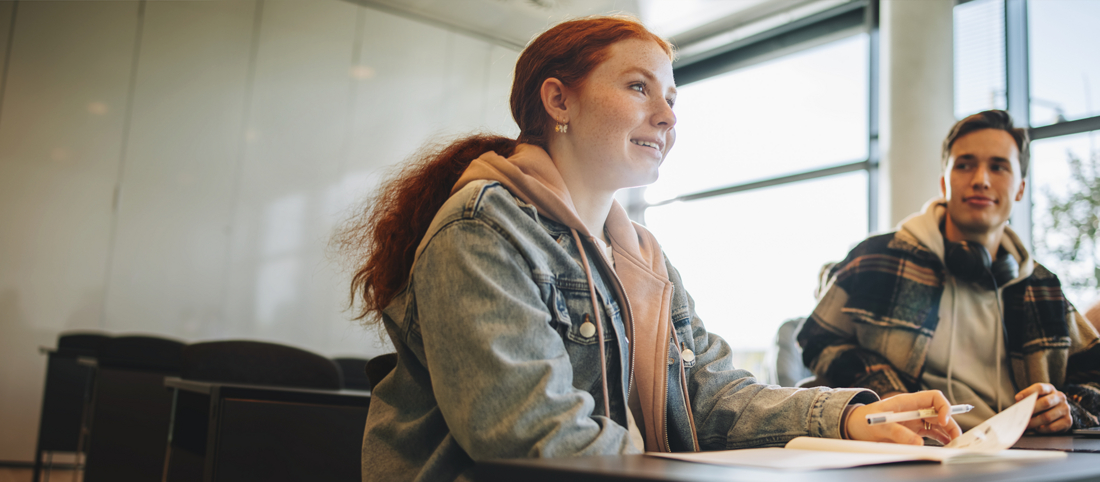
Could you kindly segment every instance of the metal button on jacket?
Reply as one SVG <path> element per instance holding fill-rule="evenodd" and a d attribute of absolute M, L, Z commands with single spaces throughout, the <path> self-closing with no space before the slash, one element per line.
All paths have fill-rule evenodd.
<path fill-rule="evenodd" d="M 581 325 L 579 330 L 581 335 L 586 338 L 591 337 L 595 334 L 596 330 L 595 325 L 590 322 L 586 322 Z"/>
<path fill-rule="evenodd" d="M 681 353 L 682 358 L 684 362 L 688 362 L 689 363 L 695 360 L 695 356 L 691 349 L 684 349 Z"/>

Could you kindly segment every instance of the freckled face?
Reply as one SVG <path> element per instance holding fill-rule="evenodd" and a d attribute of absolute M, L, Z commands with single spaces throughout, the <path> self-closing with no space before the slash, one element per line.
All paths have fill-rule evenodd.
<path fill-rule="evenodd" d="M 947 201 L 947 209 L 950 222 L 963 232 L 987 233 L 1004 225 L 1010 217 L 1014 203 L 1022 199 L 1024 191 L 1024 182 L 1020 173 L 1019 150 L 1011 134 L 999 129 L 981 129 L 958 138 L 952 146 L 944 175 L 941 179 L 941 189 Z"/>
<path fill-rule="evenodd" d="M 676 93 L 670 59 L 657 43 L 651 40 L 629 39 L 610 45 L 606 59 L 590 73 L 569 104 L 570 115 L 568 135 L 583 166 L 602 188 L 615 189 L 645 185 L 654 182 L 658 176 L 658 168 L 674 143 L 676 118 L 672 109 Z"/>

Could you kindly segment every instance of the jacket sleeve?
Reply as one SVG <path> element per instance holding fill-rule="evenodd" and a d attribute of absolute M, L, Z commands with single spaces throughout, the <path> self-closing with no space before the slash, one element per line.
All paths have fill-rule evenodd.
<path fill-rule="evenodd" d="M 803 351 L 803 362 L 812 370 L 819 381 L 829 386 L 868 388 L 881 396 L 893 392 L 911 392 L 920 389 L 913 383 L 906 383 L 905 379 L 888 359 L 878 352 L 862 346 L 858 334 L 859 328 L 850 315 L 843 311 L 849 296 L 841 286 L 833 281 L 827 288 L 813 312 L 803 325 L 797 340 Z"/>
<path fill-rule="evenodd" d="M 1070 328 L 1071 350 L 1067 366 L 1066 383 L 1061 390 L 1068 396 L 1073 420 L 1073 428 L 1086 428 L 1100 425 L 1100 337 L 1093 326 L 1067 302 L 1067 324 Z"/>
<path fill-rule="evenodd" d="M 626 429 L 606 417 L 593 415 L 594 399 L 589 393 L 574 388 L 572 369 L 563 341 L 549 324 L 551 316 L 527 261 L 503 233 L 481 219 L 462 219 L 443 227 L 428 243 L 419 257 L 412 280 L 426 363 L 431 374 L 431 387 L 451 435 L 473 460 L 526 457 L 558 457 L 629 453 L 637 453 Z"/>
<path fill-rule="evenodd" d="M 733 367 L 731 348 L 721 337 L 708 332 L 696 312 L 694 301 L 686 291 L 676 269 L 668 264 L 670 278 L 674 285 L 672 308 L 685 307 L 672 313 L 672 322 L 681 340 L 689 344 L 695 355 L 694 365 L 686 369 L 688 391 L 701 450 L 716 450 L 782 445 L 798 436 L 841 438 L 841 425 L 843 412 L 851 403 L 871 403 L 878 400 L 877 396 L 865 390 L 819 388 L 807 389 L 787 388 L 759 383 L 749 371 Z"/>

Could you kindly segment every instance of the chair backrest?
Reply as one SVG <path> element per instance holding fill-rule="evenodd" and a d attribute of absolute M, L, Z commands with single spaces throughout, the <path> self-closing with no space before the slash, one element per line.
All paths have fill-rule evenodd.
<path fill-rule="evenodd" d="M 368 360 L 363 358 L 343 357 L 332 359 L 340 367 L 343 383 L 343 387 L 348 389 L 363 390 L 370 390 L 372 386 L 365 370 Z"/>
<path fill-rule="evenodd" d="M 109 339 L 110 335 L 98 333 L 84 332 L 67 332 L 59 335 L 57 348 L 58 352 L 80 356 L 96 356 L 105 340 Z"/>
<path fill-rule="evenodd" d="M 272 343 L 252 341 L 218 341 L 191 344 L 184 348 L 181 377 L 185 379 L 219 382 L 285 386 L 289 387 L 339 390 L 342 386 L 339 369 L 335 362 L 315 353 L 293 347 Z"/>
<path fill-rule="evenodd" d="M 118 336 L 105 339 L 101 344 L 97 357 L 99 366 L 154 371 L 174 374 L 179 373 L 182 363 L 182 351 L 185 344 L 179 341 L 165 338 L 148 336 Z"/>
<path fill-rule="evenodd" d="M 813 375 L 812 371 L 803 364 L 802 351 L 797 342 L 797 336 L 805 319 L 797 318 L 784 321 L 777 330 L 775 351 L 776 355 L 774 368 L 778 385 L 786 387 L 794 387 L 802 380 Z"/>
<path fill-rule="evenodd" d="M 367 376 L 373 388 L 397 366 L 397 353 L 390 353 L 377 356 L 367 362 L 366 370 Z"/>

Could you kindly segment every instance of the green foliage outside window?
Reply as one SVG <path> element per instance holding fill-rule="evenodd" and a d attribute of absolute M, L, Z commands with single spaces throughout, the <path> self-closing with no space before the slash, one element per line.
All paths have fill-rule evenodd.
<path fill-rule="evenodd" d="M 1082 289 L 1100 289 L 1100 150 L 1092 149 L 1089 158 L 1085 160 L 1071 152 L 1067 152 L 1070 175 L 1062 195 L 1047 187 L 1043 193 L 1050 205 L 1050 222 L 1041 227 L 1047 231 L 1047 235 L 1036 237 L 1037 248 L 1067 263 L 1092 262 L 1091 276 L 1085 271 L 1058 273 L 1064 286 Z"/>

